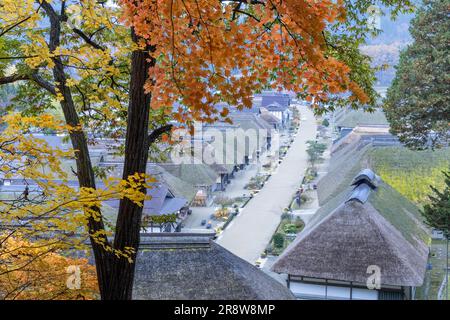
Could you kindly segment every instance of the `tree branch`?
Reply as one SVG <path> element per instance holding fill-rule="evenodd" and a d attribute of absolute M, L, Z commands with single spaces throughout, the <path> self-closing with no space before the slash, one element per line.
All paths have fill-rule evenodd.
<path fill-rule="evenodd" d="M 233 9 L 233 15 L 234 17 L 235 13 L 240 13 L 245 15 L 257 21 L 258 22 L 262 21 L 257 17 L 250 13 L 242 10 L 238 8 L 234 8 L 236 9 Z M 234 20 L 234 19 L 235 18 L 231 19 Z"/>
<path fill-rule="evenodd" d="M 32 17 L 30 16 L 27 17 L 19 21 L 8 27 L 1 32 L 0 33 L 0 37 L 1 37 L 8 32 L 17 26 L 27 21 Z"/>
<path fill-rule="evenodd" d="M 6 33 L 10 31 L 21 24 L 29 20 L 32 16 L 29 16 L 11 25 L 4 29 L 0 32 L 0 37 L 1 37 L 6 34 Z M 38 9 L 37 7 L 36 13 L 38 13 L 41 7 L 41 4 L 39 4 Z"/>
<path fill-rule="evenodd" d="M 75 28 L 71 29 L 82 38 L 86 43 L 90 45 L 96 49 L 98 49 L 104 51 L 105 49 L 101 46 L 95 42 L 82 31 L 79 29 Z"/>
<path fill-rule="evenodd" d="M 31 58 L 37 57 L 37 55 L 32 55 L 28 56 L 12 56 L 0 57 L 0 60 L 15 60 Z"/>
<path fill-rule="evenodd" d="M 36 73 L 26 75 L 14 74 L 13 75 L 0 78 L 0 85 L 2 85 L 17 82 L 17 81 L 28 80 L 34 81 L 36 84 L 45 89 L 49 92 L 54 95 L 56 95 L 56 91 L 54 86 L 39 75 Z"/>
<path fill-rule="evenodd" d="M 2 85 L 17 82 L 15 81 L 25 80 L 29 80 L 29 77 L 25 75 L 23 75 L 13 74 L 15 75 L 7 76 L 0 78 L 0 85 Z"/>
<path fill-rule="evenodd" d="M 45 89 L 50 93 L 54 95 L 56 95 L 56 90 L 54 86 L 49 82 L 42 78 L 39 74 L 35 73 L 34 73 L 32 74 L 31 75 L 31 80 L 32 80 L 41 87 Z"/>
<path fill-rule="evenodd" d="M 173 127 L 173 125 L 171 124 L 167 124 L 156 129 L 151 132 L 148 137 L 148 146 L 149 146 L 155 142 L 162 134 L 170 132 L 170 131 Z"/>

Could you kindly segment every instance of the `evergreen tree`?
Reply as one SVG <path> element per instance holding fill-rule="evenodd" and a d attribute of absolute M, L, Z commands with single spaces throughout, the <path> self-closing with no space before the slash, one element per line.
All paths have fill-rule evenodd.
<path fill-rule="evenodd" d="M 450 226 L 450 170 L 447 172 L 442 172 L 445 176 L 445 189 L 441 191 L 432 186 L 429 187 L 433 190 L 433 194 L 429 195 L 430 203 L 425 205 L 422 213 L 425 219 L 427 224 L 432 227 L 443 231 L 447 238 L 448 238 L 450 231 L 449 232 Z"/>
<path fill-rule="evenodd" d="M 444 234 L 447 240 L 446 249 L 446 270 L 447 288 L 446 297 L 448 298 L 448 276 L 449 267 L 448 263 L 449 255 L 448 257 L 449 252 L 448 247 L 449 247 L 450 225 L 450 170 L 447 172 L 442 172 L 445 176 L 445 183 L 446 187 L 443 191 L 439 191 L 434 186 L 430 186 L 434 194 L 429 195 L 430 203 L 425 205 L 422 214 L 425 218 L 427 224 L 432 227 L 439 230 L 443 231 Z"/>
<path fill-rule="evenodd" d="M 450 0 L 424 0 L 423 5 L 417 12 L 416 17 L 411 21 L 410 32 L 414 40 L 401 54 L 395 78 L 388 92 L 385 102 L 385 110 L 387 118 L 390 123 L 392 133 L 396 134 L 408 147 L 415 149 L 423 149 L 429 147 L 440 147 L 447 144 L 450 140 L 450 92 L 449 88 L 450 76 L 449 50 L 450 36 L 450 20 L 448 16 Z"/>

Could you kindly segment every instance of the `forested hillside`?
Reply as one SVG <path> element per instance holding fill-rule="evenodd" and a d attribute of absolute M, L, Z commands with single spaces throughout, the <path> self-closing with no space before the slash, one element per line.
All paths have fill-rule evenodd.
<path fill-rule="evenodd" d="M 398 62 L 400 52 L 407 44 L 411 42 L 411 37 L 408 30 L 409 22 L 414 15 L 413 13 L 409 14 L 401 14 L 392 21 L 390 12 L 384 8 L 382 8 L 383 15 L 380 20 L 381 33 L 375 37 L 367 38 L 367 45 L 361 48 L 363 52 L 372 57 L 374 66 L 381 66 L 385 65 L 386 68 L 377 72 L 377 86 L 389 86 L 395 74 L 395 69 L 394 67 Z"/>

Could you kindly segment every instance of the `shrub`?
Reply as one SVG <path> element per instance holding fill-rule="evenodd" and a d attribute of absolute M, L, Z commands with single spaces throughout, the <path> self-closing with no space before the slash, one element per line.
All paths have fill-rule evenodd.
<path fill-rule="evenodd" d="M 306 150 L 309 158 L 309 162 L 311 163 L 312 167 L 320 160 L 322 160 L 322 156 L 327 147 L 327 145 L 323 143 L 319 143 L 318 141 L 308 140 L 307 143 L 308 146 Z"/>
<path fill-rule="evenodd" d="M 273 242 L 275 247 L 278 248 L 282 248 L 284 245 L 284 238 L 283 234 L 279 233 L 276 233 L 273 237 Z"/>
<path fill-rule="evenodd" d="M 329 125 L 329 123 L 328 119 L 325 118 L 322 122 L 322 125 L 326 127 L 330 126 Z"/>
<path fill-rule="evenodd" d="M 298 229 L 296 224 L 288 223 L 290 224 L 286 224 L 283 228 L 284 233 L 289 234 L 293 234 L 297 233 L 297 231 Z"/>
<path fill-rule="evenodd" d="M 228 197 L 219 195 L 214 199 L 214 203 L 220 205 L 222 209 L 226 207 L 229 206 L 234 203 L 234 200 Z"/>
<path fill-rule="evenodd" d="M 245 189 L 261 189 L 265 183 L 266 177 L 262 176 L 254 176 L 256 177 L 252 177 L 249 182 L 245 187 Z"/>
<path fill-rule="evenodd" d="M 228 217 L 229 213 L 229 210 L 226 208 L 223 208 L 216 210 L 214 215 L 215 215 L 216 218 L 224 218 Z"/>
<path fill-rule="evenodd" d="M 301 203 L 305 203 L 311 200 L 311 197 L 303 193 L 300 196 Z"/>
<path fill-rule="evenodd" d="M 299 230 L 303 229 L 304 225 L 304 221 L 298 216 L 297 216 L 294 223 L 296 225 L 297 229 L 298 230 Z"/>

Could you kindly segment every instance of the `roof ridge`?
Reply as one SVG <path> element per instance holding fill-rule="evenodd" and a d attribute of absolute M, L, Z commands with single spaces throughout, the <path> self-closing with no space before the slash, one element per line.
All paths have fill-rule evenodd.
<path fill-rule="evenodd" d="M 140 245 L 142 249 L 159 249 L 196 248 L 202 247 L 207 248 L 211 248 L 211 242 L 215 235 L 215 232 L 196 232 L 190 233 L 168 232 L 162 232 L 158 233 L 140 233 Z"/>
<path fill-rule="evenodd" d="M 376 190 L 378 183 L 378 177 L 369 167 L 360 171 L 354 178 L 350 186 L 355 186 L 346 202 L 353 201 L 357 201 L 363 204 L 367 201 L 369 197 L 372 190 Z"/>

